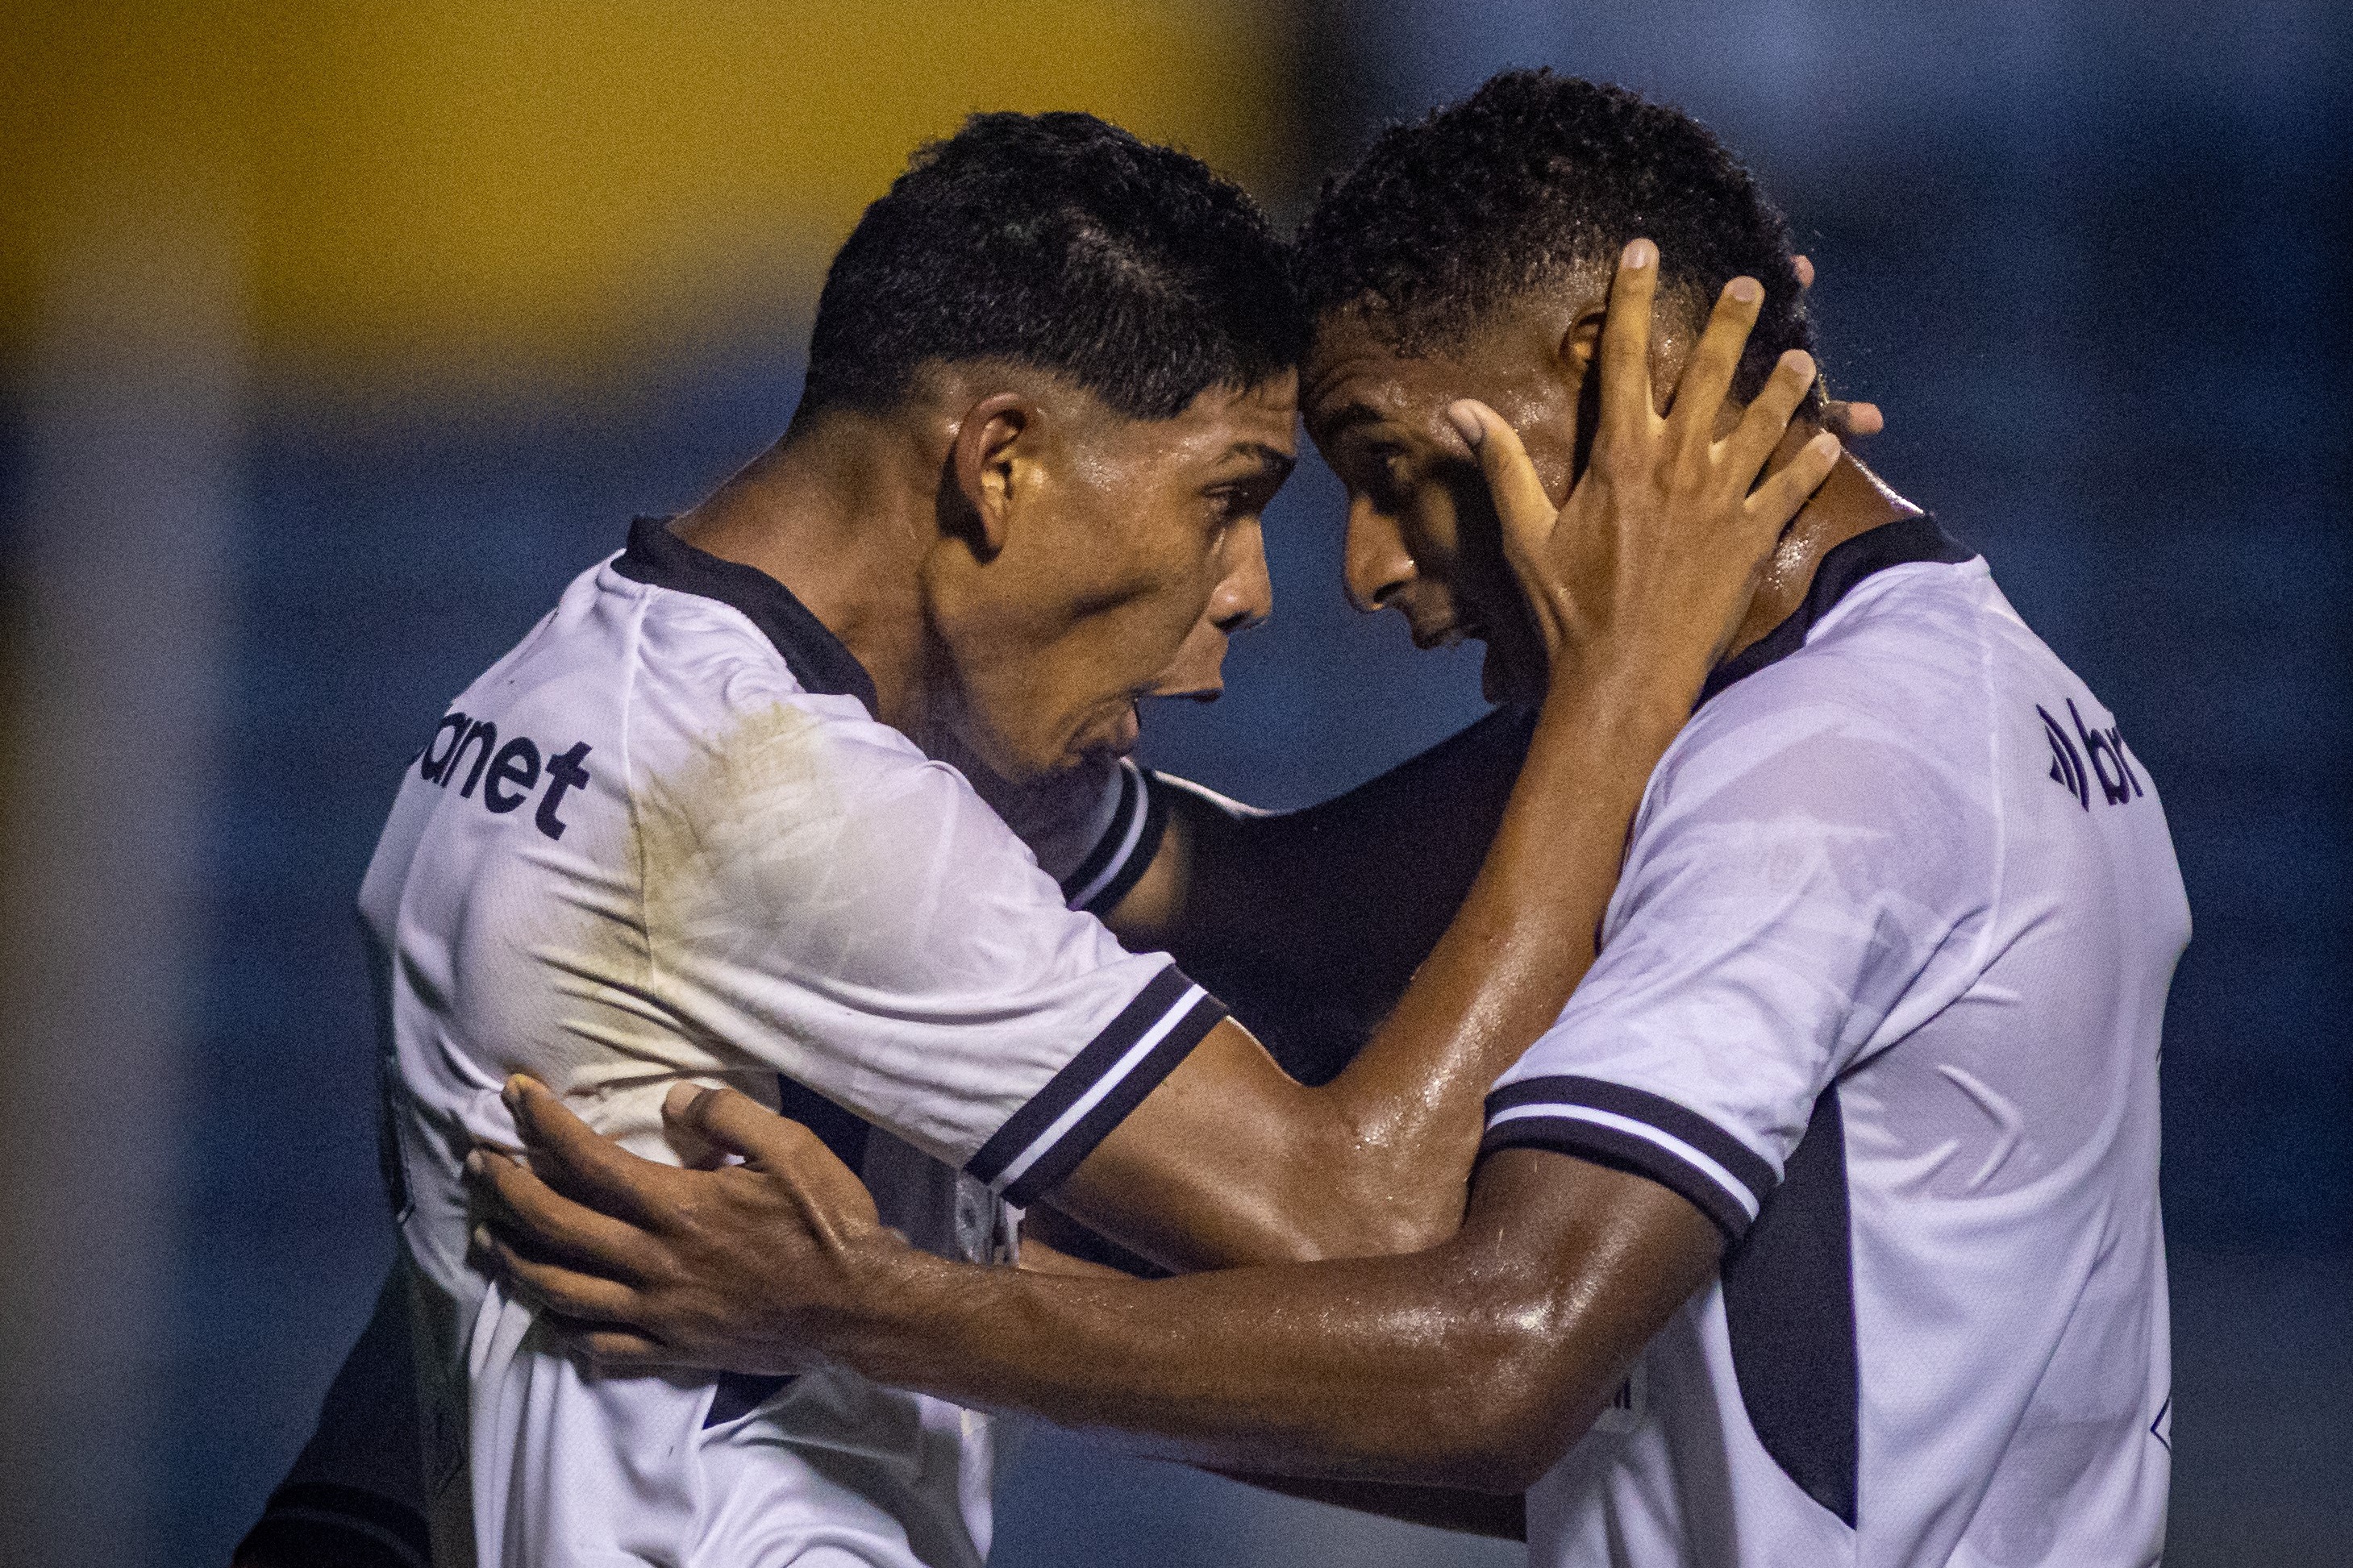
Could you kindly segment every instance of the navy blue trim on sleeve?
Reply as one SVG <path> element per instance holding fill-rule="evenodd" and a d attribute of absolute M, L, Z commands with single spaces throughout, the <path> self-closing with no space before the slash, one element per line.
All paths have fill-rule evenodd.
<path fill-rule="evenodd" d="M 1605 1080 L 1569 1076 L 1526 1079 L 1499 1089 L 1487 1098 L 1488 1128 L 1480 1155 L 1508 1147 L 1536 1147 L 1586 1158 L 1655 1180 L 1694 1204 L 1735 1241 L 1744 1236 L 1779 1180 L 1772 1165 L 1715 1123 L 1664 1097 Z"/>
<path fill-rule="evenodd" d="M 1082 863 L 1059 884 L 1066 903 L 1073 909 L 1101 916 L 1118 906 L 1142 878 L 1158 852 L 1166 832 L 1169 816 L 1165 785 L 1131 762 L 1120 763 L 1120 795 L 1105 829 Z"/>
<path fill-rule="evenodd" d="M 1027 1205 L 1059 1184 L 1226 1016 L 1226 1008 L 1170 963 L 1155 974 L 1115 1016 L 992 1136 L 968 1163 L 967 1170 L 1015 1205 Z"/>

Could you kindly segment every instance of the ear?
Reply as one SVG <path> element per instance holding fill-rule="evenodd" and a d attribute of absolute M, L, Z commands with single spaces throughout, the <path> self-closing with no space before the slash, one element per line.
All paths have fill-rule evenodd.
<path fill-rule="evenodd" d="M 948 455 L 946 480 L 963 504 L 943 524 L 954 530 L 959 521 L 976 555 L 990 560 L 1004 547 L 1017 498 L 1017 463 L 1027 455 L 1023 444 L 1036 444 L 1040 411 L 1033 399 L 1009 390 L 994 394 L 971 405 L 959 424 Z"/>
<path fill-rule="evenodd" d="M 1598 360 L 1605 310 L 1598 306 L 1578 316 L 1564 332 L 1556 350 L 1558 371 L 1571 384 L 1580 384 Z"/>

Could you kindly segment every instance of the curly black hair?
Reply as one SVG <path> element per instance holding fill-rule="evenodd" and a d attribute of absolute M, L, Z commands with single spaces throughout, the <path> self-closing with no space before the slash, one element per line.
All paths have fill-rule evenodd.
<path fill-rule="evenodd" d="M 1782 352 L 1815 347 L 1787 223 L 1746 167 L 1698 121 L 1621 89 L 1535 69 L 1499 73 L 1466 100 L 1383 132 L 1355 168 L 1328 179 L 1297 240 L 1303 295 L 1312 320 L 1350 311 L 1406 354 L 1457 348 L 1500 309 L 1572 271 L 1611 267 L 1626 242 L 1647 236 L 1661 247 L 1661 286 L 1702 319 L 1725 284 L 1744 273 L 1762 282 L 1767 297 L 1734 383 L 1735 396 L 1753 398 Z M 1819 383 L 1804 412 L 1819 413 Z"/>
<path fill-rule="evenodd" d="M 1180 150 L 1149 143 L 1088 113 L 974 114 L 955 136 L 920 148 L 887 194 L 871 205 L 832 262 L 818 302 L 797 426 L 834 407 L 876 413 L 902 402 L 922 363 L 997 358 L 1061 374 L 1130 418 L 1170 418 L 1208 386 L 1255 387 L 1298 363 L 1306 334 L 1287 247 L 1247 194 Z"/>

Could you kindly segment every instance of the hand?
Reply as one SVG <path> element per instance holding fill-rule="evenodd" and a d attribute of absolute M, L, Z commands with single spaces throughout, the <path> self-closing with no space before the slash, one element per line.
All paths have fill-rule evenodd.
<path fill-rule="evenodd" d="M 1877 405 L 1870 402 L 1825 399 L 1823 423 L 1825 428 L 1843 441 L 1852 441 L 1882 434 L 1885 426 L 1884 416 Z M 1815 269 L 1808 258 L 1801 254 L 1792 258 L 1800 289 L 1810 289 L 1815 280 Z"/>
<path fill-rule="evenodd" d="M 1841 451 L 1834 436 L 1818 434 L 1762 483 L 1757 482 L 1817 373 L 1810 354 L 1790 350 L 1726 437 L 1715 438 L 1719 415 L 1764 293 L 1754 279 L 1737 278 L 1725 287 L 1664 416 L 1656 411 L 1650 374 L 1650 333 L 1658 272 L 1656 246 L 1640 238 L 1625 247 L 1599 342 L 1599 423 L 1587 466 L 1564 505 L 1556 509 L 1514 428 L 1485 405 L 1467 399 L 1451 405 L 1448 416 L 1476 453 L 1502 524 L 1503 552 L 1519 580 L 1559 685 L 1564 668 L 1606 656 L 1688 676 L 1694 691 L 1734 636 L 1777 539 L 1831 471 Z"/>
<path fill-rule="evenodd" d="M 530 1163 L 480 1147 L 468 1159 L 465 1174 L 480 1216 L 473 1235 L 475 1261 L 515 1296 L 556 1319 L 601 1371 L 680 1366 L 766 1374 L 796 1373 L 822 1363 L 826 1331 L 866 1276 L 850 1257 L 906 1249 L 880 1222 L 867 1189 L 811 1132 L 733 1090 L 673 1087 L 662 1110 L 674 1145 L 739 1154 L 743 1163 L 687 1170 L 640 1159 L 595 1133 L 542 1084 L 519 1075 L 504 1091 Z"/>

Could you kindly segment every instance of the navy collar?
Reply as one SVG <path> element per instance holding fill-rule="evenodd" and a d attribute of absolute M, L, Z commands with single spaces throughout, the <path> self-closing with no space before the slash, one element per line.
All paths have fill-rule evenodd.
<path fill-rule="evenodd" d="M 613 564 L 619 574 L 642 583 L 716 600 L 743 613 L 770 639 L 803 688 L 813 694 L 854 696 L 873 714 L 879 712 L 879 700 L 871 676 L 841 641 L 781 583 L 752 566 L 718 558 L 686 542 L 672 531 L 668 519 L 641 517 L 632 521 L 627 547 Z"/>
<path fill-rule="evenodd" d="M 1957 563 L 1970 560 L 1978 553 L 1946 534 L 1931 515 L 1923 513 L 1885 523 L 1842 542 L 1821 557 L 1801 606 L 1761 638 L 1716 668 L 1705 681 L 1698 701 L 1702 704 L 1734 684 L 1801 649 L 1812 627 L 1850 592 L 1868 577 L 1888 567 L 1921 562 Z"/>

